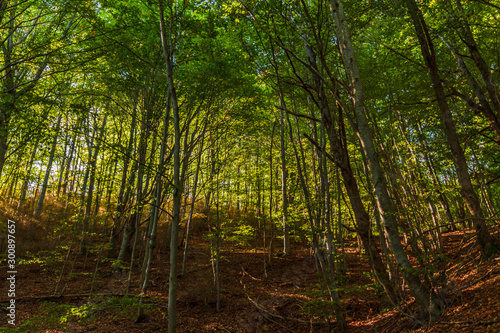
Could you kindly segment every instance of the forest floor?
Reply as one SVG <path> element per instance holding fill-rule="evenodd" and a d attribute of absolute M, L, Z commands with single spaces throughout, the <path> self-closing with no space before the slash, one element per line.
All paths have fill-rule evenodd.
<path fill-rule="evenodd" d="M 314 260 L 307 249 L 296 249 L 289 257 L 273 259 L 272 265 L 264 270 L 264 254 L 226 243 L 222 249 L 220 262 L 221 290 L 220 312 L 216 312 L 216 297 L 209 247 L 206 242 L 199 239 L 194 241 L 189 252 L 187 273 L 179 279 L 177 332 L 336 332 L 332 303 L 322 301 Z M 18 266 L 16 293 L 16 331 L 37 332 L 149 332 L 166 331 L 168 288 L 168 253 L 163 249 L 157 249 L 151 278 L 152 284 L 144 300 L 146 317 L 141 323 L 135 323 L 138 299 L 123 297 L 129 273 L 111 273 L 111 262 L 101 261 L 96 270 L 97 254 L 77 257 L 73 273 L 64 275 L 58 293 L 67 282 L 63 297 L 52 297 L 63 266 L 64 252 L 58 257 L 51 253 L 45 259 L 37 256 L 38 260 Z M 373 286 L 365 256 L 359 253 L 355 241 L 347 244 L 347 273 L 339 289 L 342 309 L 350 332 L 500 332 L 500 257 L 480 262 L 472 232 L 459 231 L 444 234 L 445 254 L 451 259 L 447 268 L 449 283 L 446 293 L 450 304 L 440 318 L 427 327 L 416 327 L 413 317 L 386 308 L 384 297 Z M 131 294 L 138 294 L 138 274 L 133 274 Z M 2 312 L 0 331 L 8 331 L 6 314 Z M 0 295 L 0 301 L 5 312 L 6 295 Z M 414 305 L 410 298 L 406 307 L 409 313 Z M 91 288 L 93 297 L 88 298 Z M 95 271 L 96 279 L 91 283 Z"/>

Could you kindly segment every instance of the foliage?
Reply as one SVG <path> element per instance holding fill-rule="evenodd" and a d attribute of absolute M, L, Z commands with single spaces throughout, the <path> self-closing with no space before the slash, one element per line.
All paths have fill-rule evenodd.
<path fill-rule="evenodd" d="M 139 299 L 136 297 L 101 297 L 80 305 L 59 304 L 49 301 L 43 302 L 39 314 L 33 316 L 28 320 L 21 324 L 19 329 L 26 330 L 55 329 L 59 329 L 66 330 L 71 323 L 86 322 L 92 322 L 103 311 L 109 311 L 113 313 L 116 319 L 137 310 Z M 143 305 L 144 308 L 149 309 L 155 307 L 155 301 Z"/>
<path fill-rule="evenodd" d="M 28 232 L 18 235 L 25 245 L 56 244 L 54 251 L 19 253 L 20 264 L 60 264 L 78 245 L 89 254 L 102 253 L 116 270 L 141 268 L 144 278 L 155 244 L 176 248 L 169 235 L 174 217 L 183 221 L 181 235 L 188 236 L 187 221 L 207 241 L 266 250 L 289 236 L 299 246 L 307 244 L 335 265 L 346 263 L 340 244 L 353 235 L 359 236 L 362 256 L 378 267 L 390 285 L 400 283 L 388 276 L 413 274 L 432 290 L 446 283 L 445 269 L 449 259 L 443 256 L 442 232 L 473 227 L 493 243 L 492 230 L 497 230 L 500 205 L 500 102 L 498 95 L 500 40 L 498 6 L 486 1 L 342 1 L 355 55 L 346 61 L 333 5 L 326 1 L 94 1 L 30 0 L 0 3 L 0 193 L 5 200 L 3 209 L 23 222 Z M 428 60 L 410 15 L 417 15 L 426 32 L 439 80 L 430 81 Z M 339 289 L 325 264 L 320 275 L 332 294 L 351 292 L 346 285 Z M 80 308 L 61 308 L 69 318 L 87 318 L 98 311 L 90 305 Z M 456 135 L 465 167 L 458 169 L 457 154 L 448 146 L 451 134 Z M 163 6 L 167 31 L 161 35 L 159 8 Z M 452 131 L 441 111 L 445 102 L 449 106 Z M 359 66 L 359 77 L 352 81 L 349 63 Z M 321 310 L 313 300 L 305 308 L 311 315 Z M 387 205 L 380 205 L 381 183 L 387 193 Z M 38 202 L 45 203 L 41 217 L 33 213 Z M 391 262 L 410 255 L 401 268 Z M 435 89 L 442 84 L 444 97 L 441 101 Z M 362 134 L 368 132 L 373 142 L 366 141 Z M 373 152 L 366 151 L 367 143 L 374 146 Z M 462 184 L 470 177 L 469 189 Z M 0 233 L 6 231 L 1 220 Z"/>

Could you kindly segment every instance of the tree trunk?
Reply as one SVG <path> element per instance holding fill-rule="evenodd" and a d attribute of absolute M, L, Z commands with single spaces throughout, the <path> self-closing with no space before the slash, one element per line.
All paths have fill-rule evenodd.
<path fill-rule="evenodd" d="M 38 219 L 40 216 L 44 200 L 48 185 L 49 177 L 50 179 L 51 170 L 57 144 L 58 135 L 59 135 L 60 124 L 62 117 L 60 116 L 58 117 L 54 138 L 52 143 L 50 155 L 45 174 L 44 180 L 41 191 L 36 208 L 34 214 L 34 218 Z"/>
<path fill-rule="evenodd" d="M 197 194 L 198 179 L 201 162 L 201 158 L 203 151 L 204 143 L 204 139 L 205 133 L 203 133 L 202 141 L 201 141 L 199 153 L 197 161 L 197 165 L 195 173 L 194 183 L 193 187 L 191 204 L 190 206 L 190 210 L 186 226 L 186 238 L 183 256 L 183 262 L 181 275 L 183 276 L 185 275 L 187 256 L 189 245 L 190 228 L 192 220 L 194 209 L 194 205 L 196 200 Z"/>
<path fill-rule="evenodd" d="M 469 50 L 470 57 L 476 65 L 482 77 L 492 104 L 494 108 L 497 121 L 500 114 L 500 97 L 497 88 L 496 83 L 493 79 L 490 69 L 491 65 L 487 64 L 481 54 L 478 46 L 473 35 L 465 14 L 460 0 L 456 0 L 456 5 L 463 23 L 458 25 L 459 29 L 462 33 L 462 41 L 465 43 Z"/>
<path fill-rule="evenodd" d="M 414 0 L 405 0 L 407 6 L 409 10 L 420 45 L 423 57 L 431 78 L 432 84 L 441 114 L 447 139 L 453 158 L 458 179 L 461 189 L 461 195 L 465 202 L 471 214 L 476 231 L 483 256 L 489 257 L 498 250 L 488 230 L 478 196 L 475 192 L 468 170 L 468 166 L 464 152 L 460 144 L 452 114 L 446 99 L 444 88 L 440 77 L 435 55 L 433 43 L 423 16 Z"/>
<path fill-rule="evenodd" d="M 21 210 L 25 202 L 29 184 L 32 169 L 38 146 L 38 141 L 36 141 L 26 169 L 27 169 L 26 173 L 21 190 L 21 193 L 18 205 L 17 209 Z"/>
<path fill-rule="evenodd" d="M 169 288 L 168 313 L 168 333 L 176 333 L 176 306 L 177 284 L 177 268 L 178 238 L 180 219 L 180 213 L 182 193 L 181 174 L 181 161 L 180 157 L 181 141 L 181 137 L 179 113 L 179 109 L 173 75 L 173 51 L 174 47 L 173 43 L 172 34 L 174 15 L 174 10 L 170 6 L 170 23 L 168 35 L 167 33 L 164 16 L 164 8 L 161 0 L 158 1 L 161 33 L 161 37 L 164 59 L 166 63 L 168 91 L 172 104 L 174 132 L 174 154 L 173 201 L 170 248 L 170 265 Z"/>
<path fill-rule="evenodd" d="M 323 121 L 330 143 L 330 148 L 333 161 L 340 170 L 356 221 L 356 231 L 361 240 L 363 246 L 366 250 L 369 256 L 369 262 L 377 280 L 382 286 L 393 304 L 397 306 L 400 300 L 394 288 L 378 250 L 376 241 L 371 235 L 370 219 L 362 201 L 357 182 L 353 172 L 347 148 L 347 141 L 344 128 L 343 111 L 341 107 L 337 107 L 338 113 L 338 119 L 336 120 L 333 113 L 331 112 L 326 93 L 323 87 L 321 78 L 315 73 L 319 73 L 315 55 L 308 43 L 305 43 L 305 48 L 308 55 L 310 64 L 315 69 L 312 74 L 315 79 L 316 89 L 318 96 Z"/>
<path fill-rule="evenodd" d="M 64 179 L 62 185 L 62 196 L 65 196 L 66 194 L 67 189 L 69 180 L 69 174 L 71 166 L 71 164 L 73 160 L 73 156 L 75 151 L 76 141 L 76 132 L 77 134 L 76 130 L 75 132 L 72 139 L 69 155 L 67 159 L 66 158 L 66 163 Z"/>
<path fill-rule="evenodd" d="M 129 196 L 135 175 L 133 166 L 127 183 L 129 165 L 133 148 L 136 123 L 137 113 L 136 105 L 134 105 L 132 116 L 131 129 L 130 129 L 128 145 L 124 158 L 122 173 L 121 183 L 116 206 L 113 218 L 113 224 L 108 245 L 108 258 L 112 258 L 115 257 L 116 243 L 121 223 Z"/>
<path fill-rule="evenodd" d="M 396 210 L 388 192 L 385 176 L 381 166 L 365 111 L 361 78 L 349 29 L 341 0 L 330 0 L 330 7 L 335 27 L 338 44 L 351 91 L 352 100 L 358 128 L 358 134 L 370 168 L 374 190 L 383 224 L 387 232 L 392 251 L 412 294 L 423 311 L 429 311 L 430 320 L 437 319 L 444 309 L 442 301 L 422 283 L 417 272 L 412 266 L 401 242 L 396 219 Z"/>
<path fill-rule="evenodd" d="M 286 152 L 285 143 L 285 134 L 284 115 L 283 115 L 285 106 L 284 102 L 284 98 L 281 92 L 280 95 L 280 145 L 281 163 L 282 171 L 281 175 L 282 195 L 282 207 L 283 241 L 283 253 L 287 256 L 290 252 L 289 227 L 288 226 L 288 208 L 287 185 L 287 174 L 286 159 L 285 150 Z"/>
<path fill-rule="evenodd" d="M 452 52 L 456 59 L 457 64 L 462 74 L 466 77 L 471 88 L 479 102 L 479 105 L 471 98 L 462 94 L 455 90 L 455 94 L 465 100 L 475 113 L 482 113 L 487 120 L 492 130 L 496 137 L 497 144 L 500 145 L 500 120 L 498 117 L 499 110 L 495 113 L 491 106 L 491 104 L 484 93 L 484 89 L 482 88 L 469 70 L 465 61 L 454 43 L 454 42 L 446 40 L 443 35 L 438 35 L 443 42 Z"/>
<path fill-rule="evenodd" d="M 105 114 L 103 121 L 100 131 L 99 137 L 97 139 L 96 147 L 92 153 L 89 152 L 90 164 L 89 162 L 88 168 L 90 169 L 89 176 L 89 187 L 87 195 L 87 200 L 85 210 L 85 214 L 83 228 L 83 235 L 80 246 L 80 251 L 85 252 L 89 244 L 87 237 L 90 220 L 92 216 L 92 210 L 91 212 L 93 198 L 95 179 L 97 159 L 98 157 L 101 144 L 105 132 L 107 117 Z"/>
<path fill-rule="evenodd" d="M 165 166 L 165 161 L 164 159 L 166 150 L 171 109 L 170 97 L 167 100 L 167 106 L 165 112 L 164 122 L 161 145 L 158 167 L 156 186 L 154 196 L 154 203 L 151 224 L 151 229 L 148 234 L 147 245 L 143 264 L 141 300 L 142 305 L 142 297 L 146 292 L 149 282 L 149 278 L 152 265 L 152 259 L 153 251 L 156 245 L 156 234 L 158 222 L 160 214 L 160 207 L 162 200 L 162 185 L 164 180 Z M 139 309 L 138 317 L 142 316 L 142 306 Z"/>
<path fill-rule="evenodd" d="M 65 143 L 63 151 L 63 158 L 60 165 L 59 176 L 58 182 L 57 185 L 57 193 L 56 195 L 58 199 L 60 196 L 62 185 L 63 178 L 65 171 L 66 159 L 68 159 L 68 151 L 67 153 L 68 145 L 70 140 L 70 136 L 67 132 L 65 138 Z"/>

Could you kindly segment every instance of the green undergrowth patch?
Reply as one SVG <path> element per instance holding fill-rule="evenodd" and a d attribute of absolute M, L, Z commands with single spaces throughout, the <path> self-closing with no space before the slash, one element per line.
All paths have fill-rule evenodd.
<path fill-rule="evenodd" d="M 300 294 L 308 297 L 308 300 L 303 303 L 300 307 L 302 313 L 306 314 L 309 316 L 324 319 L 322 320 L 333 319 L 335 316 L 335 308 L 338 304 L 337 302 L 325 299 L 324 296 L 324 292 L 319 289 L 319 285 L 315 285 L 318 289 L 314 289 L 309 291 L 303 292 Z"/>
<path fill-rule="evenodd" d="M 38 251 L 34 253 L 27 251 L 23 258 L 19 258 L 18 264 L 24 265 L 37 264 L 41 264 L 42 266 L 50 264 L 54 264 L 64 262 L 66 255 L 67 250 L 67 246 L 59 246 L 57 249 L 49 251 L 50 250 L 44 250 Z"/>
<path fill-rule="evenodd" d="M 130 296 L 128 297 L 99 297 L 78 305 L 64 304 L 60 304 L 48 301 L 42 303 L 38 312 L 15 330 L 7 330 L 7 332 L 24 331 L 59 330 L 66 330 L 72 324 L 84 324 L 93 322 L 104 311 L 112 313 L 114 319 L 126 316 L 129 317 L 130 313 L 137 313 L 139 302 L 139 296 Z M 157 306 L 160 302 L 154 299 L 149 299 L 142 304 L 143 310 L 147 310 Z"/>
<path fill-rule="evenodd" d="M 255 228 L 249 225 L 238 225 L 236 226 L 230 226 L 226 228 L 223 228 L 222 233 L 223 237 L 228 241 L 234 244 L 245 247 L 249 247 L 251 241 L 255 238 L 256 230 Z"/>
<path fill-rule="evenodd" d="M 311 299 L 306 302 L 301 308 L 302 311 L 312 317 L 316 317 L 324 319 L 324 320 L 329 319 L 335 319 L 335 307 L 339 304 L 334 301 L 325 300 L 321 299 Z"/>

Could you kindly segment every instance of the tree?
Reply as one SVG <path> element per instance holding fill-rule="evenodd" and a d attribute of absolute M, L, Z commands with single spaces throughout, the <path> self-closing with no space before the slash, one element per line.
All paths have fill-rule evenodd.
<path fill-rule="evenodd" d="M 53 61 L 57 61 L 68 45 L 67 39 L 71 34 L 74 27 L 72 20 L 64 20 L 70 13 L 63 3 L 52 6 L 35 0 L 27 1 L 2 1 L 0 8 L 1 28 L 0 42 L 2 55 L 0 65 L 0 82 L 2 94 L 0 101 L 0 177 L 6 161 L 9 156 L 8 152 L 11 129 L 17 118 L 17 111 L 23 108 L 26 97 L 33 93 L 40 81 L 54 71 L 57 65 L 51 66 Z"/>
<path fill-rule="evenodd" d="M 338 44 L 351 91 L 352 101 L 354 105 L 354 112 L 357 122 L 357 131 L 368 162 L 378 206 L 386 232 L 387 232 L 392 251 L 405 279 L 408 283 L 411 291 L 423 311 L 429 311 L 429 319 L 434 320 L 443 312 L 444 306 L 441 300 L 423 284 L 412 266 L 402 245 L 399 236 L 394 204 L 388 193 L 384 172 L 380 165 L 378 154 L 375 147 L 370 127 L 367 120 L 364 104 L 363 93 L 363 87 L 349 28 L 345 15 L 342 3 L 338 0 L 330 0 L 330 7 L 332 12 Z"/>
<path fill-rule="evenodd" d="M 48 186 L 48 182 L 51 174 L 52 165 L 56 149 L 57 141 L 59 134 L 60 126 L 62 117 L 60 115 L 57 121 L 56 120 L 55 133 L 53 140 L 51 147 L 50 154 L 46 169 L 43 183 L 42 188 L 38 201 L 34 214 L 34 218 L 39 218 L 43 204 L 46 192 Z"/>
<path fill-rule="evenodd" d="M 461 194 L 472 216 L 483 255 L 488 257 L 498 250 L 488 230 L 488 226 L 485 222 L 484 216 L 479 199 L 474 189 L 471 181 L 465 156 L 458 137 L 456 128 L 451 111 L 446 100 L 446 96 L 439 73 L 433 43 L 430 34 L 423 16 L 414 0 L 404 0 L 409 10 L 421 48 L 422 54 L 431 78 L 432 84 L 441 113 L 444 127 L 449 146 L 452 153 L 457 174 L 461 189 Z M 471 45 L 472 49 L 476 49 Z"/>

